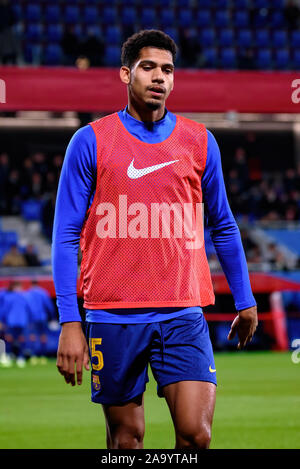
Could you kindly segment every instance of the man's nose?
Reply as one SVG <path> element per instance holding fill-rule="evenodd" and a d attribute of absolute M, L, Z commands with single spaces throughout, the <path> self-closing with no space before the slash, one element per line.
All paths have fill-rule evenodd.
<path fill-rule="evenodd" d="M 164 82 L 164 77 L 161 69 L 158 68 L 154 70 L 153 73 L 152 77 L 152 81 L 161 83 Z"/>

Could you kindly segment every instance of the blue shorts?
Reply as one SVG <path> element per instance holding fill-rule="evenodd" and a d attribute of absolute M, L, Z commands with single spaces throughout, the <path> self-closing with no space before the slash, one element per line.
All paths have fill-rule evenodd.
<path fill-rule="evenodd" d="M 92 368 L 91 373 L 91 398 L 93 402 L 112 405 L 124 403 L 143 393 L 149 380 L 148 373 L 148 362 L 150 364 L 153 375 L 157 383 L 157 393 L 159 397 L 164 397 L 162 388 L 171 383 L 188 380 L 213 382 L 216 386 L 216 373 L 212 347 L 206 320 L 202 313 L 192 313 L 164 321 L 145 324 L 123 324 L 87 323 L 87 337 Z"/>

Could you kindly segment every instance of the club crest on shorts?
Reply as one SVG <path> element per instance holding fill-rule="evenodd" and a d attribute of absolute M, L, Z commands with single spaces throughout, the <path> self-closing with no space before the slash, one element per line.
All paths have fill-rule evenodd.
<path fill-rule="evenodd" d="M 97 391 L 99 391 L 101 387 L 99 376 L 95 374 L 93 374 L 92 377 L 92 382 L 93 388 Z"/>

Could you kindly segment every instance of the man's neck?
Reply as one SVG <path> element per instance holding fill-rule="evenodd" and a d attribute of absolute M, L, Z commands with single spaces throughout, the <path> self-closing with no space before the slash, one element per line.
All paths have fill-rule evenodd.
<path fill-rule="evenodd" d="M 163 119 L 167 111 L 165 107 L 160 108 L 156 110 L 146 109 L 144 108 L 142 109 L 137 106 L 134 106 L 132 103 L 128 102 L 127 111 L 131 116 L 137 120 L 147 123 L 152 123 L 160 120 Z"/>

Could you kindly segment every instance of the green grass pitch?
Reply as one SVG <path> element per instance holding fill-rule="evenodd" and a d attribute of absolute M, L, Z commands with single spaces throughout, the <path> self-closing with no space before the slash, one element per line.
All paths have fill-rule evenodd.
<path fill-rule="evenodd" d="M 212 448 L 300 448 L 300 364 L 294 364 L 291 359 L 291 353 L 259 352 L 244 352 L 215 353 L 218 383 L 216 407 L 213 428 Z M 62 376 L 56 371 L 55 360 L 50 360 L 47 365 L 28 366 L 23 369 L 16 368 L 0 369 L 0 449 L 77 448 L 105 448 L 105 427 L 102 406 L 90 402 L 89 372 L 85 372 L 82 386 L 71 387 L 65 384 Z M 145 395 L 145 408 L 146 430 L 144 445 L 145 449 L 174 448 L 174 432 L 165 400 L 156 396 L 156 384 L 149 369 L 150 380 Z"/>

